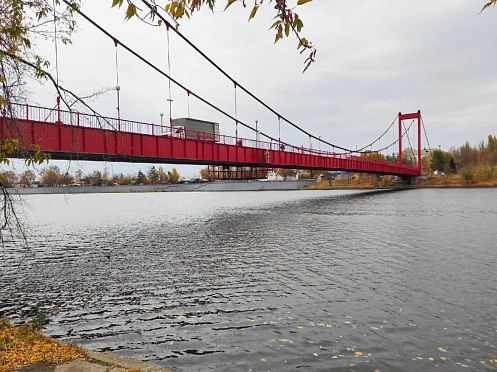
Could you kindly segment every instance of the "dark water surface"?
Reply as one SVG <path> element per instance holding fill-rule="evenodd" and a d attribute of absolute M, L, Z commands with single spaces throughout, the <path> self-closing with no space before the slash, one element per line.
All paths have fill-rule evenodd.
<path fill-rule="evenodd" d="M 92 195 L 43 195 L 27 197 L 25 216 L 30 233 L 30 248 L 21 248 L 19 243 L 0 248 L 0 314 L 16 322 L 29 318 L 39 308 L 52 319 L 45 332 L 66 341 L 75 341 L 90 349 L 112 351 L 172 367 L 179 371 L 294 371 L 418 371 L 497 370 L 497 189 L 466 190 L 418 190 L 380 193 L 320 192 L 173 193 Z"/>

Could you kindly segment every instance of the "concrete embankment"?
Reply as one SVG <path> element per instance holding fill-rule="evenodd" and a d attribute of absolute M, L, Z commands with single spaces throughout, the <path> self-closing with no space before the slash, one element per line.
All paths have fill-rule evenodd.
<path fill-rule="evenodd" d="M 56 365 L 43 363 L 39 363 L 17 369 L 20 372 L 133 372 L 171 372 L 171 369 L 162 367 L 149 363 L 122 356 L 117 354 L 87 351 L 85 357 Z"/>
<path fill-rule="evenodd" d="M 314 180 L 297 180 L 295 181 L 257 181 L 235 182 L 230 181 L 222 182 L 223 181 L 202 183 L 182 184 L 152 185 L 141 185 L 137 186 L 127 185 L 121 185 L 105 187 L 93 186 L 65 187 L 46 187 L 18 188 L 17 191 L 21 194 L 65 194 L 88 193 L 123 193 L 146 192 L 191 192 L 195 191 L 200 192 L 224 192 L 247 191 L 281 191 L 300 190 L 313 184 Z"/>

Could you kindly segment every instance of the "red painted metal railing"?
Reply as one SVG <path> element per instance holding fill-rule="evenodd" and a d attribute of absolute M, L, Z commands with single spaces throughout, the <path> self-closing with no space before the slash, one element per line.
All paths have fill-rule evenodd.
<path fill-rule="evenodd" d="M 66 125 L 71 125 L 97 129 L 112 130 L 116 130 L 120 132 L 153 135 L 169 136 L 172 131 L 171 126 L 115 118 L 95 115 L 73 111 L 58 110 L 57 107 L 49 108 L 24 104 L 13 104 L 13 115 L 16 119 L 48 123 L 60 123 Z M 277 151 L 283 150 L 297 153 L 336 157 L 344 159 L 354 157 L 349 154 L 312 149 L 281 144 L 277 141 L 270 142 L 230 136 L 220 134 L 216 136 L 216 142 L 228 145 L 235 145 Z M 188 130 L 189 138 L 201 140 L 202 138 L 209 137 L 210 133 Z"/>

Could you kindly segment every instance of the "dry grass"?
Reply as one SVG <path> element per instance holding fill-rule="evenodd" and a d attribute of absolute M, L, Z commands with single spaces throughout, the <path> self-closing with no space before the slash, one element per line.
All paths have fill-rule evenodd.
<path fill-rule="evenodd" d="M 43 336 L 33 331 L 31 327 L 27 325 L 19 327 L 14 327 L 6 321 L 0 318 L 0 372 L 5 372 L 14 370 L 18 368 L 36 363 L 44 362 L 57 364 L 84 357 L 84 353 L 82 349 L 75 345 L 61 343 Z"/>
<path fill-rule="evenodd" d="M 489 177 L 482 177 L 476 173 L 471 181 L 465 180 L 461 171 L 460 174 L 452 175 L 441 175 L 437 176 L 433 175 L 430 175 L 427 180 L 420 182 L 420 187 L 487 187 L 497 187 L 497 176 Z"/>

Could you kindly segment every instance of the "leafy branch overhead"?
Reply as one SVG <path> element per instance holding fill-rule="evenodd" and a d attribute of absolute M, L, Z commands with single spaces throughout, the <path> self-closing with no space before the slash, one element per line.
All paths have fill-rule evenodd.
<path fill-rule="evenodd" d="M 214 11 L 216 3 L 223 2 L 224 12 L 235 4 L 239 4 L 245 8 L 249 8 L 248 22 L 256 17 L 260 8 L 263 4 L 265 0 L 125 0 L 112 0 L 112 7 L 123 7 L 125 4 L 125 21 L 137 16 L 141 20 L 156 26 L 162 26 L 164 22 L 160 19 L 155 21 L 156 15 L 160 12 L 165 13 L 178 28 L 179 22 L 184 19 L 189 19 L 196 12 L 204 8 Z M 293 35 L 297 41 L 297 49 L 301 54 L 307 51 L 308 55 L 305 61 L 305 72 L 316 59 L 317 48 L 306 38 L 302 35 L 302 31 L 304 24 L 296 11 L 302 6 L 313 0 L 295 0 L 291 1 L 285 0 L 266 0 L 266 4 L 271 4 L 274 14 L 273 22 L 269 29 L 275 32 L 275 43 L 286 37 L 287 38 Z M 141 10 L 138 3 L 139 1 L 143 2 L 146 6 L 147 11 Z"/>
<path fill-rule="evenodd" d="M 497 0 L 491 0 L 486 3 L 485 4 L 482 9 L 482 12 L 486 10 L 488 8 L 492 6 L 495 6 L 497 4 Z"/>

